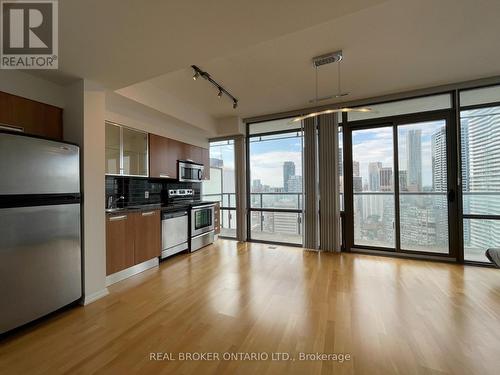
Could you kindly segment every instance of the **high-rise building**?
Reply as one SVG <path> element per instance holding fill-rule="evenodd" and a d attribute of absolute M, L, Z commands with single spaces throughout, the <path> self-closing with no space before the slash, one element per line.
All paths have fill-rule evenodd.
<path fill-rule="evenodd" d="M 461 117 L 462 155 L 462 163 L 464 195 L 463 209 L 465 213 L 479 213 L 485 215 L 498 215 L 500 211 L 500 200 L 495 195 L 473 196 L 478 192 L 500 192 L 500 169 L 495 167 L 500 164 L 500 145 L 496 136 L 500 131 L 500 116 L 498 116 L 498 107 L 491 107 L 464 112 Z M 484 260 L 484 251 L 492 244 L 500 244 L 500 227 L 497 220 L 464 220 L 464 243 L 469 259 Z"/>
<path fill-rule="evenodd" d="M 342 147 L 339 147 L 338 160 L 338 174 L 339 176 L 343 176 L 343 151 Z"/>
<path fill-rule="evenodd" d="M 217 168 L 223 168 L 223 159 L 215 158 L 210 158 L 210 167 Z"/>
<path fill-rule="evenodd" d="M 380 162 L 370 162 L 368 166 L 369 178 L 369 190 L 372 191 L 380 191 L 380 171 L 382 167 L 382 163 Z"/>
<path fill-rule="evenodd" d="M 289 191 L 288 186 L 288 181 L 290 177 L 295 175 L 295 163 L 292 161 L 285 161 L 283 165 L 283 183 L 284 191 L 287 192 Z"/>
<path fill-rule="evenodd" d="M 302 182 L 303 184 L 302 176 L 294 175 L 295 176 L 290 176 L 288 180 L 288 192 L 302 192 Z"/>
<path fill-rule="evenodd" d="M 403 192 L 408 190 L 407 175 L 407 171 L 405 170 L 400 170 L 399 173 L 399 190 Z"/>
<path fill-rule="evenodd" d="M 447 164 L 446 141 L 446 129 L 444 126 L 432 134 L 431 141 L 432 169 L 432 183 L 433 191 L 438 192 L 447 192 Z"/>
<path fill-rule="evenodd" d="M 360 175 L 360 169 L 359 162 L 357 161 L 353 161 L 352 165 L 353 167 L 353 176 L 355 177 L 359 177 Z"/>
<path fill-rule="evenodd" d="M 409 191 L 422 191 L 422 160 L 421 133 L 421 129 L 413 129 L 408 131 L 406 136 L 407 170 L 407 182 Z"/>
<path fill-rule="evenodd" d="M 463 208 L 463 213 L 470 213 L 470 200 L 468 194 L 470 190 L 470 177 L 469 136 L 469 132 L 468 117 L 462 117 L 461 122 L 460 134 L 461 140 L 461 164 L 462 176 L 461 180 L 463 195 L 464 198 L 462 202 Z M 470 220 L 464 220 L 462 224 L 463 226 L 463 240 L 465 244 L 470 243 Z"/>
<path fill-rule="evenodd" d="M 363 190 L 363 186 L 362 177 L 358 176 L 353 176 L 353 191 L 356 192 L 362 192 Z"/>
<path fill-rule="evenodd" d="M 393 175 L 392 168 L 390 167 L 382 167 L 379 171 L 380 192 L 381 191 L 392 191 L 393 189 Z"/>
<path fill-rule="evenodd" d="M 252 181 L 252 192 L 261 192 L 263 191 L 263 187 L 260 179 L 256 179 Z"/>
<path fill-rule="evenodd" d="M 468 118 L 462 118 L 461 121 L 460 138 L 461 136 L 461 159 L 462 181 L 461 180 L 463 192 L 469 191 L 470 174 L 469 139 L 469 133 Z"/>

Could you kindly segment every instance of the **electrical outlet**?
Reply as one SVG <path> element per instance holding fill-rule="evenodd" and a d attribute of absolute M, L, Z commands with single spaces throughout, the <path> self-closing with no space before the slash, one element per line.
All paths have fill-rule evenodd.
<path fill-rule="evenodd" d="M 144 196 L 145 199 L 149 199 L 149 191 L 145 191 Z"/>

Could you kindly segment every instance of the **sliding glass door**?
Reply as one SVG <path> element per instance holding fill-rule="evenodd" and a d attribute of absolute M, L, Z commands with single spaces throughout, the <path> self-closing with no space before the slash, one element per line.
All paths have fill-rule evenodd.
<path fill-rule="evenodd" d="M 395 238 L 394 225 L 395 221 L 394 176 L 394 161 L 393 132 L 392 125 L 352 131 L 352 170 L 354 233 L 354 246 L 367 246 L 375 248 L 395 248 Z"/>
<path fill-rule="evenodd" d="M 444 254 L 449 254 L 448 201 L 448 168 L 446 119 L 440 120 L 406 124 L 397 126 L 398 134 L 398 160 L 400 244 L 401 250 L 426 252 Z"/>
<path fill-rule="evenodd" d="M 447 114 L 439 115 L 434 114 L 430 116 L 396 116 L 385 123 L 355 126 L 350 127 L 350 133 L 346 139 L 351 140 L 350 168 L 352 192 L 352 218 L 351 247 L 412 253 L 450 256 L 456 254 L 456 248 L 452 249 L 449 233 L 457 233 L 450 230 L 450 218 L 456 216 L 456 203 L 454 186 L 456 174 L 449 174 L 452 156 L 448 146 L 448 139 L 452 125 Z"/>

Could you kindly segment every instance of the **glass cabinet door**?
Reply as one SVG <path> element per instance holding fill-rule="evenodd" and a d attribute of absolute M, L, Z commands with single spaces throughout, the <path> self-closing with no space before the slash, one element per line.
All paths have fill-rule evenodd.
<path fill-rule="evenodd" d="M 121 130 L 119 126 L 111 125 L 113 124 L 106 123 L 105 130 L 105 140 L 106 174 L 120 174 L 120 160 Z"/>
<path fill-rule="evenodd" d="M 148 177 L 148 134 L 144 132 L 138 131 L 121 126 L 106 122 L 105 127 L 105 141 L 106 147 L 105 151 L 106 157 L 106 174 L 115 175 L 144 176 Z"/>
<path fill-rule="evenodd" d="M 148 142 L 147 133 L 132 130 L 126 128 L 122 128 L 123 136 L 123 174 L 125 175 L 148 176 Z"/>

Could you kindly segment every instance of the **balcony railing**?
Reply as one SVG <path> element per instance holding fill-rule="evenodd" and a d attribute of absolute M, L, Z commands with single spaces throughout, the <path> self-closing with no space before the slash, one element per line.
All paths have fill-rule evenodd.
<path fill-rule="evenodd" d="M 252 239 L 270 242 L 275 242 L 295 244 L 302 244 L 302 222 L 303 200 L 302 193 L 298 192 L 256 192 L 250 194 L 250 226 L 251 230 L 250 234 Z"/>

